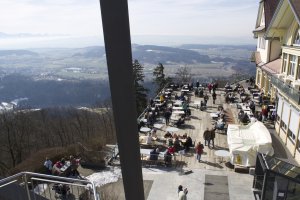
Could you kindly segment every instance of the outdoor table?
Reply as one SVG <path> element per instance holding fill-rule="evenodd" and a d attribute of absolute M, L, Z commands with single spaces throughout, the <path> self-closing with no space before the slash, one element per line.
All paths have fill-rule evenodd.
<path fill-rule="evenodd" d="M 172 114 L 170 118 L 170 120 L 176 121 L 180 119 L 180 116 Z"/>
<path fill-rule="evenodd" d="M 187 89 L 182 89 L 181 92 L 189 92 L 189 90 Z"/>
<path fill-rule="evenodd" d="M 154 103 L 156 104 L 154 105 L 159 107 L 163 105 L 163 103 Z"/>
<path fill-rule="evenodd" d="M 140 130 L 140 132 L 145 132 L 146 133 L 151 131 L 151 129 L 147 127 L 141 127 Z"/>
<path fill-rule="evenodd" d="M 147 123 L 147 119 L 143 118 L 141 121 L 145 123 Z"/>
<path fill-rule="evenodd" d="M 163 124 L 156 123 L 152 126 L 157 129 L 160 129 L 165 125 Z"/>
<path fill-rule="evenodd" d="M 182 110 L 184 109 L 180 106 L 176 107 L 177 106 L 173 106 L 172 109 L 175 110 Z"/>
<path fill-rule="evenodd" d="M 214 152 L 215 155 L 219 157 L 221 157 L 221 159 L 220 163 L 224 162 L 223 161 L 224 156 L 225 157 L 229 157 L 230 156 L 230 152 L 225 150 L 218 150 Z"/>
<path fill-rule="evenodd" d="M 154 149 L 140 149 L 140 153 L 143 158 L 144 155 L 149 156 L 150 156 L 150 152 Z M 163 158 L 165 154 L 167 151 L 167 150 L 163 152 L 159 152 L 159 155 L 158 156 Z"/>
<path fill-rule="evenodd" d="M 178 110 L 176 110 L 171 113 L 178 114 L 181 115 L 179 114 L 184 114 L 184 111 Z"/>
<path fill-rule="evenodd" d="M 169 127 L 165 130 L 168 132 L 175 132 L 179 131 L 179 129 L 175 127 Z"/>
<path fill-rule="evenodd" d="M 210 113 L 211 118 L 214 119 L 219 117 L 220 116 L 216 113 Z"/>
<path fill-rule="evenodd" d="M 178 100 L 174 102 L 174 106 L 178 105 L 176 106 L 182 106 L 182 101 Z"/>
<path fill-rule="evenodd" d="M 199 101 L 194 101 L 194 105 L 198 106 L 196 107 L 198 108 L 201 104 L 201 102 Z"/>
<path fill-rule="evenodd" d="M 249 117 L 249 118 L 253 116 L 253 115 L 252 111 L 248 110 L 244 111 L 244 113 L 246 113 Z"/>
<path fill-rule="evenodd" d="M 250 107 L 246 105 L 247 106 L 242 106 L 242 110 L 245 111 L 250 111 Z"/>

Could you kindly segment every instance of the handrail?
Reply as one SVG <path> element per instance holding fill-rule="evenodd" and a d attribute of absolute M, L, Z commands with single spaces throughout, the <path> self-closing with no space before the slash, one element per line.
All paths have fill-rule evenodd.
<path fill-rule="evenodd" d="M 146 112 L 147 108 L 147 106 L 139 116 L 137 119 L 138 124 L 139 123 L 141 118 L 143 117 Z M 169 87 L 167 86 L 171 83 L 166 83 L 164 86 L 153 99 L 156 99 L 154 98 L 159 97 L 159 95 L 161 92 L 162 91 L 167 87 Z"/>
<path fill-rule="evenodd" d="M 86 185 L 90 184 L 92 186 L 93 192 L 93 196 L 94 200 L 95 200 L 99 199 L 97 197 L 95 184 L 91 181 L 78 179 L 63 177 L 56 176 L 50 175 L 42 174 L 31 172 L 21 172 L 14 175 L 4 178 L 0 180 L 0 188 L 7 186 L 7 185 L 15 183 L 16 181 L 15 179 L 19 178 L 24 176 L 26 180 L 26 175 L 34 176 L 35 177 L 39 177 L 40 179 L 36 178 L 32 178 L 34 179 L 43 180 L 46 182 L 55 182 L 70 185 L 74 184 L 72 182 L 78 182 Z M 28 187 L 29 186 L 26 186 L 27 194 L 29 194 Z M 85 186 L 83 185 L 75 184 L 78 186 Z M 30 200 L 30 195 L 28 195 L 28 200 Z M 25 181 L 25 184 L 27 184 L 27 181 Z M 45 179 L 41 179 L 42 178 L 46 178 Z M 51 179 L 51 181 L 49 180 L 47 179 Z"/>

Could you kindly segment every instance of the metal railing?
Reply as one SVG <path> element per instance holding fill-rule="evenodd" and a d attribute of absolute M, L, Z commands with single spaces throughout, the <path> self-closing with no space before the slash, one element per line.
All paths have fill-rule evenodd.
<path fill-rule="evenodd" d="M 9 197 L 9 199 L 22 200 L 36 200 L 59 199 L 66 199 L 79 200 L 83 199 L 88 200 L 100 200 L 100 197 L 97 195 L 95 186 L 93 182 L 86 180 L 77 179 L 55 176 L 36 173 L 28 172 L 22 172 L 6 178 L 0 180 L 0 199 L 4 198 Z"/>
<path fill-rule="evenodd" d="M 271 83 L 281 91 L 284 93 L 293 100 L 299 104 L 300 104 L 300 95 L 299 91 L 296 90 L 285 83 L 279 79 L 273 76 L 271 76 Z"/>

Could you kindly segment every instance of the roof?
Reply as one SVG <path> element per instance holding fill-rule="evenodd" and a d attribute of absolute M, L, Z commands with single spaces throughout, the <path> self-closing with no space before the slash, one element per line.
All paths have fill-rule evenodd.
<path fill-rule="evenodd" d="M 298 22 L 299 25 L 300 23 L 299 24 L 300 20 L 300 1 L 298 0 L 289 0 L 290 6 L 291 4 L 291 9 L 292 9 L 295 16 Z"/>
<path fill-rule="evenodd" d="M 268 25 L 269 25 L 274 14 L 278 4 L 279 0 L 266 0 L 264 1 L 264 5 L 265 21 L 265 26 L 268 27 Z"/>
<path fill-rule="evenodd" d="M 265 165 L 264 167 L 271 171 L 289 178 L 291 178 L 300 183 L 300 167 L 298 167 L 290 163 L 284 161 L 278 158 L 269 156 L 267 155 L 262 155 L 263 160 L 265 161 L 264 164 Z"/>
<path fill-rule="evenodd" d="M 268 63 L 266 63 L 266 64 L 262 66 L 262 69 L 272 74 L 276 74 L 280 73 L 281 64 L 281 60 L 283 59 L 280 58 L 278 59 L 277 59 Z"/>
<path fill-rule="evenodd" d="M 253 32 L 257 32 L 264 31 L 265 30 L 265 26 L 260 26 L 256 28 Z"/>
<path fill-rule="evenodd" d="M 267 27 L 266 25 L 266 32 L 265 37 L 278 37 L 274 35 L 274 32 L 270 31 L 272 26 L 278 29 L 287 29 L 290 24 L 291 20 L 291 17 L 294 17 L 296 21 L 300 24 L 300 2 L 297 0 L 281 0 L 276 4 L 278 4 L 272 18 L 271 19 L 268 25 Z M 286 12 L 289 11 L 291 12 Z"/>

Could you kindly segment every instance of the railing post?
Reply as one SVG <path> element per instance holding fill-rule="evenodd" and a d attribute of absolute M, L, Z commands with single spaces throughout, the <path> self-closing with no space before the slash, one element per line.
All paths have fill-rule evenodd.
<path fill-rule="evenodd" d="M 28 200 L 31 200 L 30 192 L 28 186 L 27 174 L 24 174 L 25 187 L 27 195 Z"/>

